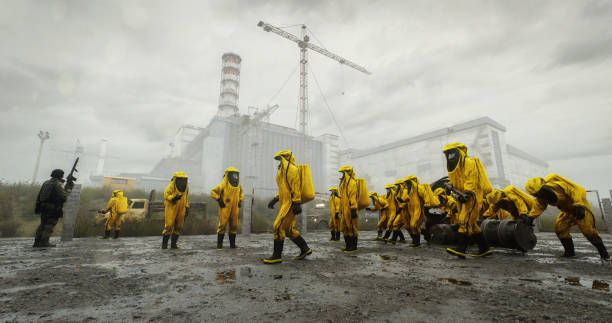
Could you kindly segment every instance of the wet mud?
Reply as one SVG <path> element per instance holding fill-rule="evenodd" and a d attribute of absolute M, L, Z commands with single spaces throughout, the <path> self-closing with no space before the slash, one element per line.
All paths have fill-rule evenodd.
<path fill-rule="evenodd" d="M 575 236 L 577 258 L 573 259 L 558 258 L 563 249 L 554 234 L 539 233 L 536 248 L 528 254 L 498 248 L 490 258 L 460 260 L 447 254 L 442 246 L 431 245 L 412 250 L 407 244 L 389 245 L 366 239 L 375 236 L 376 232 L 361 232 L 360 252 L 348 255 L 339 251 L 341 243 L 329 241 L 328 233 L 310 233 L 304 236 L 314 253 L 305 260 L 294 261 L 299 249 L 288 239 L 285 243 L 283 264 L 266 266 L 261 260 L 272 253 L 271 234 L 260 234 L 237 238 L 240 249 L 216 251 L 216 236 L 184 236 L 178 241 L 183 250 L 160 250 L 161 237 L 123 238 L 118 240 L 78 239 L 44 250 L 32 250 L 31 239 L 0 239 L 0 322 L 59 321 L 259 321 L 336 322 L 359 321 L 395 322 L 420 321 L 581 321 L 608 322 L 612 316 L 612 296 L 609 285 L 612 281 L 612 263 L 600 261 L 596 251 L 583 237 Z M 603 234 L 606 244 L 612 250 L 612 236 Z"/>

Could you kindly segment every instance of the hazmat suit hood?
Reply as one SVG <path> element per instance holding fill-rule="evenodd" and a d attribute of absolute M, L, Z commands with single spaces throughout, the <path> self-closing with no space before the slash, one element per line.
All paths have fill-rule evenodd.
<path fill-rule="evenodd" d="M 551 204 L 556 204 L 558 198 L 552 188 L 546 185 L 545 179 L 538 177 L 532 178 L 525 183 L 525 189 L 529 194 L 546 201 Z"/>
<path fill-rule="evenodd" d="M 340 172 L 343 174 L 341 182 L 341 184 L 344 182 L 348 181 L 351 179 L 355 179 L 355 176 L 353 168 L 350 166 L 343 166 L 338 169 L 338 172 Z"/>
<path fill-rule="evenodd" d="M 394 189 L 394 185 L 392 184 L 388 184 L 384 186 L 386 187 L 385 188 L 387 192 L 387 197 L 390 195 L 388 194 L 392 194 Z"/>
<path fill-rule="evenodd" d="M 186 173 L 182 172 L 175 172 L 173 175 L 171 182 L 178 191 L 182 193 L 186 191 L 188 188 L 188 177 Z"/>
<path fill-rule="evenodd" d="M 330 191 L 332 195 L 334 195 L 338 196 L 338 188 L 336 187 L 332 187 L 328 190 Z"/>
<path fill-rule="evenodd" d="M 228 167 L 224 172 L 224 180 L 232 186 L 237 188 L 240 184 L 239 170 L 236 168 L 232 167 Z"/>
<path fill-rule="evenodd" d="M 123 192 L 120 190 L 115 190 L 112 192 L 112 196 L 115 197 L 119 197 L 119 198 L 123 197 Z"/>
<path fill-rule="evenodd" d="M 379 200 L 379 196 L 377 192 L 373 191 L 369 193 L 368 196 L 371 200 L 373 205 L 375 205 L 377 200 Z"/>
<path fill-rule="evenodd" d="M 504 198 L 505 195 L 503 191 L 498 189 L 494 189 L 491 193 L 487 194 L 486 199 L 487 202 L 490 206 L 495 205 Z"/>
<path fill-rule="evenodd" d="M 291 151 L 289 150 L 284 150 L 276 153 L 274 157 L 275 160 L 280 160 L 279 169 L 282 168 L 286 169 L 287 168 L 289 164 L 296 165 L 296 162 L 294 157 Z"/>
<path fill-rule="evenodd" d="M 395 181 L 393 185 L 394 185 L 394 192 L 398 192 L 398 195 L 403 186 L 404 182 L 404 180 L 403 179 L 399 179 Z"/>
<path fill-rule="evenodd" d="M 406 177 L 403 180 L 405 186 L 404 186 L 407 190 L 408 194 L 410 194 L 412 190 L 413 187 L 418 187 L 419 184 L 418 179 L 415 175 L 410 175 Z"/>
<path fill-rule="evenodd" d="M 459 166 L 463 163 L 466 157 L 468 157 L 467 151 L 467 147 L 462 143 L 451 143 L 453 144 L 448 144 L 443 148 L 443 152 L 445 155 L 447 163 L 447 170 L 449 173 L 454 171 Z"/>

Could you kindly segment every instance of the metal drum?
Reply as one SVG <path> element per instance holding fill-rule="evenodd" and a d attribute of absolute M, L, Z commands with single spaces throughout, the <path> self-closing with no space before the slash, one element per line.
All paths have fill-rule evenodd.
<path fill-rule="evenodd" d="M 484 220 L 481 226 L 485 238 L 490 245 L 512 249 L 517 249 L 521 251 L 526 252 L 533 249 L 537 243 L 537 239 L 533 231 L 533 227 L 521 221 L 513 220 Z"/>
<path fill-rule="evenodd" d="M 449 224 L 435 224 L 430 229 L 431 234 L 430 243 L 447 245 L 448 244 L 453 244 L 457 243 L 458 239 L 458 234 L 456 226 L 453 226 Z"/>

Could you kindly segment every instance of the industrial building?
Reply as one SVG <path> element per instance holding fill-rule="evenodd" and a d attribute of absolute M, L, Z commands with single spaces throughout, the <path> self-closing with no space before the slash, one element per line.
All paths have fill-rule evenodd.
<path fill-rule="evenodd" d="M 507 144 L 506 139 L 506 127 L 488 117 L 481 118 L 425 133 L 421 135 L 405 139 L 364 150 L 348 150 L 341 153 L 341 160 L 343 164 L 353 165 L 358 177 L 366 178 L 369 189 L 384 192 L 384 185 L 411 174 L 418 176 L 421 182 L 430 183 L 442 177 L 447 175 L 445 159 L 442 150 L 447 143 L 462 142 L 468 146 L 468 155 L 479 157 L 483 164 L 493 187 L 498 188 L 503 188 L 508 185 L 513 185 L 522 189 L 529 178 L 548 175 L 548 164 L 514 146 Z"/>

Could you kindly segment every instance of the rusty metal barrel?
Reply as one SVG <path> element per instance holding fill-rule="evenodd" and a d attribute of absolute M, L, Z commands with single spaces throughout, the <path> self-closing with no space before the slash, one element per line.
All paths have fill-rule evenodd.
<path fill-rule="evenodd" d="M 430 243 L 447 245 L 448 244 L 455 244 L 458 240 L 458 234 L 456 226 L 448 224 L 437 224 L 430 227 L 431 237 L 429 241 Z"/>
<path fill-rule="evenodd" d="M 537 242 L 537 238 L 534 233 L 533 227 L 521 221 L 513 220 L 489 220 L 489 219 L 482 222 L 481 227 L 484 237 L 491 246 L 502 247 L 512 249 L 517 249 L 521 251 L 526 252 L 533 249 Z"/>

